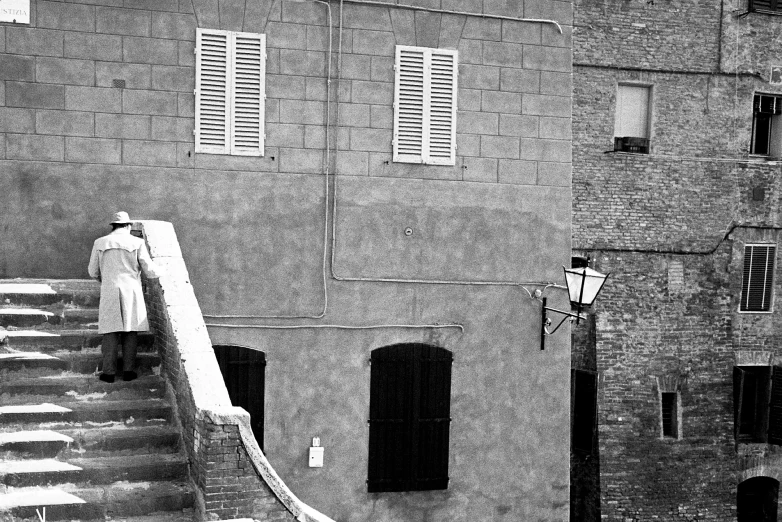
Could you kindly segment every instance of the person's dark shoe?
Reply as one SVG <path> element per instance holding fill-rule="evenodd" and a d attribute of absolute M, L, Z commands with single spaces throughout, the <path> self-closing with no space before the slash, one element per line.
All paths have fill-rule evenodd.
<path fill-rule="evenodd" d="M 115 375 L 111 375 L 103 373 L 99 374 L 99 379 L 104 382 L 109 383 L 114 383 L 115 379 Z"/>
<path fill-rule="evenodd" d="M 123 380 L 126 381 L 131 381 L 137 378 L 138 376 L 136 372 L 132 371 L 124 371 L 123 374 Z"/>

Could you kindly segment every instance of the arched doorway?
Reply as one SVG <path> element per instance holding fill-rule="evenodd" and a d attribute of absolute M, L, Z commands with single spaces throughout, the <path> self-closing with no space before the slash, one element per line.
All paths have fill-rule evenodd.
<path fill-rule="evenodd" d="M 753 477 L 739 484 L 737 496 L 737 522 L 777 522 L 779 483 L 776 479 L 769 477 Z"/>
<path fill-rule="evenodd" d="M 264 352 L 238 346 L 225 346 L 217 345 L 213 347 L 232 405 L 244 408 L 250 415 L 251 426 L 257 442 L 260 448 L 264 450 L 264 417 L 266 356 Z"/>

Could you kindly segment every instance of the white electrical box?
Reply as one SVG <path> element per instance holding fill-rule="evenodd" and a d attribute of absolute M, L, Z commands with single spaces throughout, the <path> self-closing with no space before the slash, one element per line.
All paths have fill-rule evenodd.
<path fill-rule="evenodd" d="M 313 468 L 317 467 L 318 468 L 323 467 L 324 451 L 324 447 L 309 447 L 309 467 Z"/>

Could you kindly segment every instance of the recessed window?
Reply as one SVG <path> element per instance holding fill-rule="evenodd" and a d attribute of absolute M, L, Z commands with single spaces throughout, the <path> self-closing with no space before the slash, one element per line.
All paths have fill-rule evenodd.
<path fill-rule="evenodd" d="M 584 370 L 572 370 L 571 383 L 572 403 L 572 427 L 571 431 L 572 437 L 572 451 L 588 455 L 592 455 L 596 437 L 597 411 L 597 385 L 598 381 L 596 372 Z"/>
<path fill-rule="evenodd" d="M 754 11 L 771 11 L 773 12 L 782 11 L 782 0 L 749 0 L 749 10 Z"/>
<path fill-rule="evenodd" d="M 452 353 L 446 349 L 422 344 L 401 344 L 375 349 L 371 355 L 368 471 L 368 492 L 392 492 L 448 489 L 448 472 Z"/>
<path fill-rule="evenodd" d="M 662 434 L 664 438 L 679 438 L 679 394 L 676 392 L 661 392 L 661 410 Z"/>
<path fill-rule="evenodd" d="M 744 262 L 743 267 L 740 312 L 770 312 L 772 306 L 775 257 L 776 245 L 758 244 L 760 245 L 746 245 L 744 251 Z"/>
<path fill-rule="evenodd" d="M 782 367 L 758 366 L 734 366 L 734 397 L 735 434 L 737 442 L 767 442 L 778 445 L 782 445 Z"/>
<path fill-rule="evenodd" d="M 750 154 L 778 157 L 782 154 L 782 121 L 780 117 L 782 113 L 782 97 L 762 94 L 755 94 L 753 101 L 753 122 L 751 148 Z"/>
<path fill-rule="evenodd" d="M 265 105 L 265 34 L 198 29 L 196 48 L 195 133 L 195 151 L 201 153 L 263 156 Z"/>
<path fill-rule="evenodd" d="M 451 50 L 404 46 L 396 46 L 395 75 L 393 161 L 400 162 L 439 165 L 454 165 L 456 148 L 456 104 L 458 61 L 458 51 Z"/>
<path fill-rule="evenodd" d="M 621 84 L 618 87 L 615 114 L 614 149 L 616 151 L 648 154 L 650 149 L 650 119 L 651 87 Z"/>

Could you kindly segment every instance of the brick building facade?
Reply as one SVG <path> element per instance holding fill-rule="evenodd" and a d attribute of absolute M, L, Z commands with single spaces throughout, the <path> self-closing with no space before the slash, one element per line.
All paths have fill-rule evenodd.
<path fill-rule="evenodd" d="M 555 308 L 566 304 L 560 267 L 570 259 L 572 3 L 558 0 L 392 0 L 387 2 L 266 0 L 29 0 L 30 24 L 0 22 L 0 278 L 31 277 L 84 278 L 92 240 L 106 232 L 106 217 L 121 208 L 134 218 L 172 222 L 213 344 L 264 353 L 265 369 L 263 449 L 272 467 L 302 501 L 336 520 L 563 520 L 567 518 L 569 337 L 564 327 L 540 349 L 540 300 L 532 297 L 538 288 Z M 415 398 L 433 381 L 440 391 L 431 416 L 408 404 L 405 414 L 434 428 L 404 431 L 404 441 L 436 434 L 439 446 L 431 463 L 407 445 L 404 454 L 371 450 L 374 426 L 393 425 L 371 392 L 398 351 L 414 357 Z M 312 439 L 319 439 L 325 455 L 322 468 L 307 465 Z M 409 476 L 413 464 L 435 475 Z M 435 377 L 420 369 L 450 365 Z"/>
<path fill-rule="evenodd" d="M 777 265 L 780 222 L 780 158 L 776 101 L 781 90 L 776 66 L 782 64 L 779 46 L 782 23 L 776 3 L 743 0 L 641 1 L 576 1 L 574 7 L 574 253 L 591 257 L 595 269 L 612 274 L 596 308 L 594 333 L 579 332 L 572 356 L 574 369 L 597 376 L 597 438 L 593 448 L 572 454 L 573 491 L 571 514 L 572 520 L 776 520 L 780 470 L 774 374 L 780 357 Z"/>

